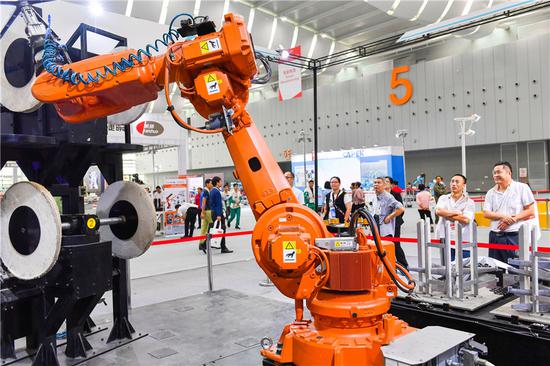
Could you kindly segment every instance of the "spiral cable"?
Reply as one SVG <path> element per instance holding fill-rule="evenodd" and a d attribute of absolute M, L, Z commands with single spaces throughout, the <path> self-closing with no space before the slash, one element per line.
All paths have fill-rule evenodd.
<path fill-rule="evenodd" d="M 67 81 L 73 85 L 97 83 L 105 79 L 110 75 L 115 76 L 143 62 L 145 56 L 150 59 L 154 53 L 152 51 L 159 52 L 161 45 L 167 47 L 177 41 L 181 36 L 172 26 L 175 19 L 181 16 L 188 16 L 194 22 L 192 15 L 186 13 L 182 13 L 175 16 L 171 21 L 168 32 L 164 33 L 161 38 L 157 39 L 152 43 L 148 44 L 143 48 L 138 49 L 137 52 L 129 54 L 127 58 L 123 57 L 119 62 L 113 62 L 111 66 L 105 65 L 97 71 L 84 73 L 76 72 L 71 69 L 65 69 L 59 64 L 65 61 L 59 52 L 65 47 L 53 39 L 51 27 L 51 16 L 48 16 L 48 26 L 45 38 L 43 62 L 44 70 L 57 78 Z"/>

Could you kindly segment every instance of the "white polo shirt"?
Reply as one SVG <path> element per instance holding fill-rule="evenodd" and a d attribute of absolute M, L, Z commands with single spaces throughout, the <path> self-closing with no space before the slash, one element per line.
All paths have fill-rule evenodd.
<path fill-rule="evenodd" d="M 178 216 L 182 217 L 186 215 L 188 209 L 193 207 L 198 209 L 198 206 L 194 204 L 186 202 L 182 202 L 180 207 L 178 208 L 177 215 Z"/>
<path fill-rule="evenodd" d="M 470 242 L 471 223 L 473 223 L 475 215 L 475 205 L 474 201 L 464 194 L 457 200 L 453 199 L 452 194 L 445 194 L 440 197 L 436 206 L 436 210 L 438 208 L 450 211 L 457 211 L 461 212 L 463 216 L 467 217 L 470 221 L 468 225 L 461 224 L 457 222 L 462 231 L 462 240 L 465 242 Z M 445 238 L 445 226 L 449 219 L 440 216 L 436 229 L 436 232 L 439 238 Z M 456 231 L 454 227 L 454 224 L 451 220 L 451 238 L 452 240 L 456 239 Z"/>
<path fill-rule="evenodd" d="M 504 192 L 498 192 L 496 186 L 490 189 L 487 193 L 483 208 L 484 211 L 491 211 L 511 216 L 519 213 L 524 210 L 524 207 L 531 204 L 536 203 L 532 191 L 526 184 L 514 181 L 513 181 Z M 508 232 L 517 232 L 521 226 L 523 222 L 519 221 L 511 225 L 503 231 Z M 499 232 L 498 225 L 500 220 L 492 220 L 490 225 L 491 231 Z M 531 220 L 526 220 L 538 226 L 538 214 L 535 208 L 535 218 Z"/>

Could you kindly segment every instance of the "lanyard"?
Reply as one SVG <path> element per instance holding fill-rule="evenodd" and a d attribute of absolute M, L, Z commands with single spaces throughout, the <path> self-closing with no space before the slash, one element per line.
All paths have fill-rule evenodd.
<path fill-rule="evenodd" d="M 335 192 L 331 192 L 332 200 L 332 205 L 335 209 L 336 207 L 335 203 L 336 199 L 338 199 L 341 193 L 341 190 L 339 190 L 335 198 L 334 193 Z"/>

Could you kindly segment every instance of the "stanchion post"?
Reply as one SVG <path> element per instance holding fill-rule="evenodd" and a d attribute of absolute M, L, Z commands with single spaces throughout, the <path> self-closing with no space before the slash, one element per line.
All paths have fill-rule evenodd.
<path fill-rule="evenodd" d="M 452 284 L 453 280 L 452 276 L 451 257 L 451 233 L 450 222 L 447 221 L 445 224 L 445 243 L 444 250 L 445 272 L 446 281 L 445 283 L 446 293 L 449 298 L 452 298 L 453 294 L 452 288 L 453 288 Z"/>
<path fill-rule="evenodd" d="M 462 228 L 460 222 L 455 222 L 454 226 L 456 231 L 456 255 L 457 277 L 458 295 L 459 299 L 463 299 L 464 295 L 464 279 L 463 256 L 463 241 Z"/>
<path fill-rule="evenodd" d="M 431 239 L 430 236 L 430 225 L 428 220 L 424 220 L 423 225 L 424 223 L 424 242 L 423 240 L 425 260 L 424 262 L 425 268 L 426 285 L 425 290 L 426 293 L 431 294 L 432 292 L 431 280 L 432 274 L 432 262 L 430 246 Z"/>
<path fill-rule="evenodd" d="M 529 246 L 530 236 L 527 223 L 525 223 L 520 226 L 519 233 L 519 249 L 520 269 L 526 272 L 527 268 L 525 264 L 529 259 Z M 529 276 L 521 275 L 519 283 L 520 290 L 530 290 L 530 281 Z M 524 295 L 520 295 L 520 303 L 524 304 L 528 302 L 528 296 Z"/>
<path fill-rule="evenodd" d="M 419 272 L 418 270 L 419 281 L 422 287 L 422 289 L 425 293 L 427 290 L 427 282 L 424 281 L 424 274 L 426 274 L 426 267 L 423 266 L 424 259 L 423 258 L 424 254 L 423 250 L 425 251 L 429 249 L 424 247 L 424 220 L 417 221 L 417 246 L 418 260 L 418 264 Z"/>
<path fill-rule="evenodd" d="M 213 277 L 212 262 L 211 243 L 211 239 L 212 235 L 208 232 L 206 235 L 206 240 L 207 260 L 208 278 L 208 282 L 209 292 L 213 292 Z"/>
<path fill-rule="evenodd" d="M 539 285 L 538 281 L 539 279 L 538 272 L 539 266 L 537 253 L 538 249 L 537 239 L 537 235 L 536 227 L 534 226 L 530 228 L 531 256 L 531 275 L 532 297 L 532 304 L 531 313 L 539 313 L 540 304 L 539 293 Z"/>
<path fill-rule="evenodd" d="M 471 232 L 471 246 L 472 246 L 471 250 L 472 254 L 470 263 L 472 270 L 474 296 L 478 295 L 479 286 L 479 282 L 478 263 L 479 259 L 478 258 L 478 247 L 477 230 L 477 226 L 475 222 L 470 224 Z"/>

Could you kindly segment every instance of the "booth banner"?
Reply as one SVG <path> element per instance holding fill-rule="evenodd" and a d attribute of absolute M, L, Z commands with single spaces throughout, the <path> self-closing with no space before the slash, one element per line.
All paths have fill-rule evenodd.
<path fill-rule="evenodd" d="M 279 100 L 282 101 L 301 97 L 302 93 L 302 86 L 301 69 L 293 66 L 282 64 L 278 64 L 279 90 Z M 289 55 L 287 60 L 292 60 L 294 56 L 301 56 L 301 45 L 288 50 Z"/>
<path fill-rule="evenodd" d="M 320 152 L 318 155 L 318 186 L 323 188 L 324 182 L 329 181 L 332 176 L 338 176 L 341 180 L 341 187 L 349 191 L 351 183 L 360 182 L 363 189 L 369 190 L 373 189 L 373 182 L 376 177 L 383 176 L 390 176 L 399 182 L 399 187 L 404 188 L 404 157 L 403 148 L 399 146 L 386 146 L 373 148 Z M 305 173 L 304 170 L 304 154 L 297 154 L 292 156 L 292 170 L 295 174 L 295 186 L 301 189 L 305 188 L 306 181 L 310 179 L 314 176 L 314 163 L 312 159 L 312 154 L 306 154 L 305 159 Z"/>
<path fill-rule="evenodd" d="M 188 202 L 193 203 L 199 187 L 203 188 L 204 186 L 204 180 L 202 175 L 185 175 L 187 176 L 183 176 L 187 181 L 188 198 Z"/>
<path fill-rule="evenodd" d="M 149 145 L 179 145 L 184 143 L 184 134 L 185 130 L 179 127 L 170 117 L 163 114 L 155 113 L 145 113 L 135 122 L 131 123 L 131 142 L 136 144 Z"/>
<path fill-rule="evenodd" d="M 184 228 L 184 221 L 183 217 L 178 217 L 175 207 L 176 205 L 187 201 L 187 180 L 184 178 L 166 179 L 163 188 L 164 212 L 164 229 L 165 235 L 183 235 L 185 231 Z"/>

